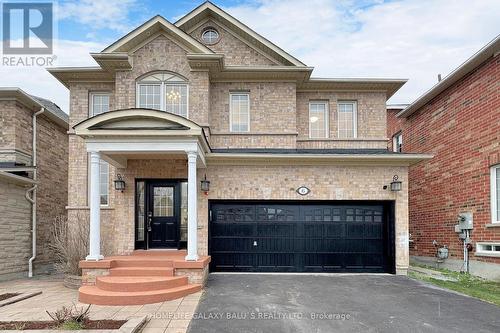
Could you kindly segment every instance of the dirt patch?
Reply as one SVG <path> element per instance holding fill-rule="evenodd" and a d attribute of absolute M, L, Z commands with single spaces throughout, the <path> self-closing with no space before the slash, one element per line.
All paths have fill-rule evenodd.
<path fill-rule="evenodd" d="M 0 330 L 24 330 L 57 329 L 61 325 L 53 321 L 11 321 L 9 322 L 0 322 Z M 88 320 L 83 323 L 83 329 L 119 329 L 127 320 Z"/>
<path fill-rule="evenodd" d="M 3 294 L 0 294 L 0 301 L 7 300 L 5 299 L 11 298 L 15 296 L 17 296 L 20 294 L 18 293 L 7 293 Z"/>

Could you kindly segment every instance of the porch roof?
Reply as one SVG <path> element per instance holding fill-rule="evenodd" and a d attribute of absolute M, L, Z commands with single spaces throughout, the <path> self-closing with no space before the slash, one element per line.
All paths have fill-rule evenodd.
<path fill-rule="evenodd" d="M 103 154 L 102 158 L 115 166 L 122 168 L 126 167 L 127 160 L 131 154 L 155 154 L 196 152 L 202 165 L 205 165 L 205 154 L 211 151 L 203 127 L 184 117 L 163 111 L 140 108 L 131 108 L 106 112 L 87 119 L 72 127 L 75 134 L 85 139 L 87 150 L 99 152 Z"/>

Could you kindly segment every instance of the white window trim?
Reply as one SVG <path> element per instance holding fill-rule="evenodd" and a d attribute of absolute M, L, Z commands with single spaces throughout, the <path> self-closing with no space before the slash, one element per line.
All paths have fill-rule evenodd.
<path fill-rule="evenodd" d="M 93 100 L 94 96 L 108 96 L 108 99 L 110 103 L 111 101 L 111 92 L 107 91 L 96 91 L 94 92 L 90 92 L 89 95 L 89 117 L 93 117 L 94 116 L 93 109 Z M 111 105 L 108 105 L 108 109 L 110 106 Z"/>
<path fill-rule="evenodd" d="M 392 147 L 393 152 L 399 152 L 398 149 L 399 147 L 397 138 L 400 137 L 401 137 L 401 147 L 403 143 L 403 141 L 402 132 L 400 131 L 393 135 L 392 141 L 393 147 Z"/>
<path fill-rule="evenodd" d="M 90 154 L 87 154 L 88 158 L 87 169 L 87 205 L 89 205 L 90 197 L 90 187 L 91 183 L 90 168 L 91 167 L 90 162 Z M 100 204 L 100 208 L 105 208 L 110 207 L 111 190 L 110 185 L 111 165 L 107 162 L 106 161 L 101 159 L 101 161 L 108 163 L 108 200 L 107 204 Z M 101 194 L 100 191 L 100 183 L 99 185 L 99 199 Z"/>
<path fill-rule="evenodd" d="M 496 165 L 495 165 L 490 168 L 490 193 L 491 205 L 490 203 L 491 211 L 491 223 L 494 224 L 500 224 L 500 216 L 497 216 L 498 209 L 497 204 L 497 194 L 496 173 L 500 171 L 500 164 Z"/>
<path fill-rule="evenodd" d="M 326 139 L 330 137 L 329 128 L 330 128 L 329 124 L 330 118 L 329 113 L 330 113 L 329 109 L 329 105 L 328 101 L 317 100 L 317 101 L 313 100 L 309 101 L 309 116 L 308 120 L 309 124 L 309 138 L 312 139 Z M 324 104 L 325 106 L 325 130 L 326 136 L 324 137 L 313 137 L 312 134 L 311 126 L 312 124 L 310 120 L 311 118 L 311 104 Z"/>
<path fill-rule="evenodd" d="M 353 105 L 353 135 L 352 139 L 356 139 L 358 135 L 357 134 L 357 129 L 358 125 L 357 120 L 357 101 L 344 100 L 341 100 L 337 101 L 337 137 L 339 137 L 340 139 L 339 133 L 340 125 L 339 108 L 339 104 L 346 103 L 354 104 Z M 345 139 L 351 139 L 349 138 L 342 138 Z"/>
<path fill-rule="evenodd" d="M 476 248 L 475 255 L 478 256 L 496 257 L 500 257 L 500 251 L 486 251 L 481 249 L 483 245 L 484 246 L 487 245 L 496 246 L 500 246 L 500 242 L 477 242 L 475 248 Z"/>
<path fill-rule="evenodd" d="M 250 132 L 251 124 L 251 107 L 250 96 L 250 92 L 246 91 L 240 91 L 242 92 L 237 91 L 233 91 L 229 93 L 229 131 L 233 133 L 246 133 Z M 246 131 L 233 131 L 232 126 L 232 96 L 234 95 L 247 95 L 248 97 L 248 126 Z"/>
<path fill-rule="evenodd" d="M 166 91 L 166 86 L 171 85 L 186 85 L 186 95 L 187 93 L 186 100 L 186 118 L 189 118 L 189 105 L 190 85 L 186 81 L 171 82 L 165 83 L 167 82 L 144 81 L 138 80 L 136 83 L 136 107 L 140 109 L 140 100 L 139 89 L 141 85 L 160 85 L 160 110 L 166 112 L 166 103 L 165 99 Z"/>

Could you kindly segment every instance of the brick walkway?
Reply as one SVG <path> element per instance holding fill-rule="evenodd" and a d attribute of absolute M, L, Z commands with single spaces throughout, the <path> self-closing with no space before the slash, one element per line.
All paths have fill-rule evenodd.
<path fill-rule="evenodd" d="M 26 279 L 4 282 L 0 282 L 0 293 L 29 292 L 42 291 L 42 294 L 1 308 L 0 313 L 0 321 L 51 320 L 45 311 L 54 311 L 64 306 L 76 305 L 82 307 L 87 305 L 77 302 L 77 291 L 64 287 L 61 279 L 46 276 L 32 279 Z M 186 332 L 190 319 L 197 307 L 202 291 L 176 300 L 165 302 L 145 305 L 131 306 L 91 306 L 90 319 L 112 319 L 121 320 L 148 315 L 151 319 L 142 332 L 147 333 L 182 333 Z"/>

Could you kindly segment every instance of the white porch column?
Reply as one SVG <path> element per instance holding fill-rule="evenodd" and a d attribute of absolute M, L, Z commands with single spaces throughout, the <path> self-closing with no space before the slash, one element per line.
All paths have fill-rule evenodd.
<path fill-rule="evenodd" d="M 90 154 L 90 196 L 89 200 L 90 212 L 89 254 L 86 258 L 86 260 L 95 260 L 95 261 L 103 259 L 100 250 L 100 189 L 99 191 L 100 183 L 100 153 L 93 150 Z"/>
<path fill-rule="evenodd" d="M 188 226 L 187 249 L 187 255 L 185 259 L 190 261 L 194 261 L 198 260 L 197 247 L 197 168 L 196 164 L 197 160 L 197 152 L 187 152 L 188 160 Z"/>

